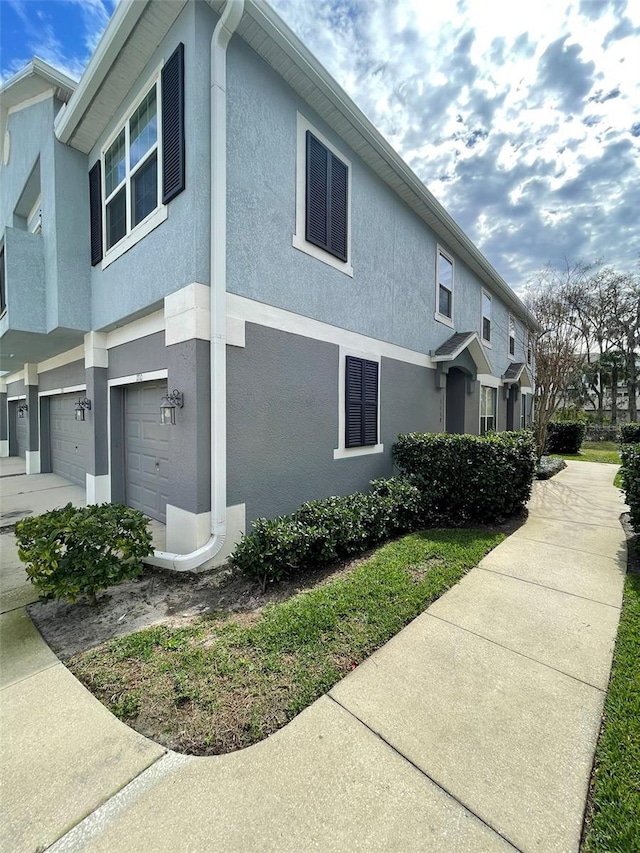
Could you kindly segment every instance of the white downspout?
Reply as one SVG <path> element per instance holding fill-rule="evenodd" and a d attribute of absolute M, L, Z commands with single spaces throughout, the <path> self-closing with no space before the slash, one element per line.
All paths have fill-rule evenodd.
<path fill-rule="evenodd" d="M 222 548 L 226 537 L 226 287 L 226 54 L 229 42 L 243 15 L 245 0 L 228 0 L 214 31 L 211 42 L 211 131 L 211 163 L 210 281 L 211 453 L 211 537 L 204 546 L 188 554 L 179 554 L 157 551 L 146 562 L 159 567 L 182 571 L 194 570 L 215 557 Z"/>

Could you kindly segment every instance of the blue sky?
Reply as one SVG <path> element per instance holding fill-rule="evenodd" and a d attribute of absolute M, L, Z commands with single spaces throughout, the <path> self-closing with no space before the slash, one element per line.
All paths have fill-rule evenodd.
<path fill-rule="evenodd" d="M 564 258 L 588 261 L 600 259 L 622 270 L 637 270 L 640 257 L 640 3 L 636 0 L 537 0 L 535 5 L 507 0 L 271 0 L 275 8 L 398 151 L 512 286 L 519 290 L 546 263 L 561 264 Z M 76 78 L 80 75 L 116 4 L 114 0 L 0 0 L 0 72 L 4 80 L 35 54 Z"/>

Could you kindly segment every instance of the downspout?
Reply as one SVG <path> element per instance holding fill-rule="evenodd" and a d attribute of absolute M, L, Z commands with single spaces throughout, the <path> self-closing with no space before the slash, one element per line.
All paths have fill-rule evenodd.
<path fill-rule="evenodd" d="M 213 32 L 210 57 L 211 91 L 211 145 L 210 194 L 211 212 L 210 235 L 210 370 L 211 392 L 211 536 L 204 546 L 188 554 L 180 554 L 158 551 L 146 561 L 153 565 L 178 571 L 192 571 L 214 558 L 223 547 L 226 535 L 226 275 L 226 55 L 228 44 L 242 17 L 244 10 L 244 0 L 227 0 L 224 10 Z"/>

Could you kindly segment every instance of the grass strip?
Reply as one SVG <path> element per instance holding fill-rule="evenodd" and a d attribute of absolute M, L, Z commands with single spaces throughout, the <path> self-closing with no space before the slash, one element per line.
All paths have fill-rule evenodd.
<path fill-rule="evenodd" d="M 552 454 L 558 458 L 562 458 L 566 460 L 594 462 L 613 464 L 620 464 L 619 446 L 614 442 L 590 442 L 586 441 L 582 443 L 579 454 Z"/>
<path fill-rule="evenodd" d="M 587 828 L 582 849 L 584 853 L 629 853 L 640 848 L 640 665 L 640 575 L 630 573 L 626 575 L 622 612 L 614 654 L 613 666 L 604 708 L 603 726 L 596 751 L 592 795 L 587 818 Z M 640 550 L 639 536 L 630 546 Z"/>
<path fill-rule="evenodd" d="M 185 627 L 157 626 L 114 640 L 71 659 L 67 666 L 115 715 L 139 731 L 175 750 L 195 754 L 215 754 L 233 751 L 255 743 L 281 727 L 405 626 L 504 539 L 504 534 L 485 530 L 432 530 L 412 534 L 385 545 L 345 575 L 256 613 L 202 616 Z"/>

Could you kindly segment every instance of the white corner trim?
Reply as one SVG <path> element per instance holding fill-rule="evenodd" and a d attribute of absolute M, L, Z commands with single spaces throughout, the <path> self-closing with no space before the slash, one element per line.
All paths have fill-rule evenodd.
<path fill-rule="evenodd" d="M 134 384 L 144 382 L 154 381 L 168 378 L 168 369 L 161 369 L 159 370 L 146 372 L 138 374 L 119 377 L 108 380 L 108 387 Z"/>
<path fill-rule="evenodd" d="M 245 321 L 238 318 L 227 316 L 227 339 L 226 341 L 227 345 L 243 348 L 246 346 L 245 335 Z"/>
<path fill-rule="evenodd" d="M 243 503 L 227 507 L 226 515 L 227 533 L 223 546 L 216 556 L 213 562 L 214 567 L 226 564 L 236 545 L 246 533 L 246 505 Z"/>
<path fill-rule="evenodd" d="M 167 503 L 166 508 L 166 547 L 167 551 L 178 554 L 188 554 L 200 548 L 206 544 L 211 534 L 211 511 L 197 514 L 187 511 Z"/>
<path fill-rule="evenodd" d="M 111 502 L 111 479 L 110 475 L 93 475 L 86 472 L 86 504 L 98 504 Z"/>
<path fill-rule="evenodd" d="M 503 380 L 490 374 L 483 374 L 477 373 L 477 380 L 481 385 L 490 387 L 495 388 L 501 388 L 504 384 Z"/>
<path fill-rule="evenodd" d="M 9 440 L 0 440 L 0 458 L 5 458 L 9 456 Z"/>
<path fill-rule="evenodd" d="M 40 451 L 32 451 L 26 450 L 25 452 L 26 474 L 39 474 L 41 470 Z"/>
<path fill-rule="evenodd" d="M 56 396 L 61 394 L 86 392 L 86 384 L 80 384 L 78 385 L 61 387 L 38 392 L 38 397 Z"/>
<path fill-rule="evenodd" d="M 115 329 L 106 333 L 106 344 L 108 349 L 160 332 L 164 331 L 164 312 L 161 308 L 160 310 L 140 318 L 124 326 Z"/>
<path fill-rule="evenodd" d="M 209 340 L 211 335 L 210 322 L 210 291 L 209 286 L 195 282 L 165 297 L 164 304 L 165 332 L 165 345 L 168 346 L 194 339 Z"/>
<path fill-rule="evenodd" d="M 46 372 L 80 360 L 84 358 L 84 345 L 79 346 L 37 364 L 38 375 Z"/>
<path fill-rule="evenodd" d="M 333 452 L 333 460 L 344 459 L 384 452 L 384 445 L 380 443 L 360 447 L 346 448 L 345 443 L 346 418 L 345 407 L 346 381 L 346 356 L 353 356 L 370 360 L 378 363 L 378 395 L 377 418 L 377 435 L 380 439 L 381 389 L 382 378 L 381 373 L 381 356 L 375 353 L 358 350 L 341 346 L 339 352 L 338 393 L 338 427 L 337 446 Z"/>
<path fill-rule="evenodd" d="M 32 363 L 30 364 L 24 364 L 24 382 L 25 386 L 38 386 L 38 368 L 36 363 Z"/>
<path fill-rule="evenodd" d="M 315 258 L 349 276 L 353 278 L 353 268 L 351 262 L 352 237 L 351 232 L 351 199 L 353 174 L 351 161 L 308 121 L 299 111 L 297 117 L 296 189 L 296 229 L 292 239 L 293 247 Z M 306 133 L 308 129 L 314 136 L 348 167 L 347 192 L 347 261 L 344 262 L 322 249 L 307 241 L 305 237 L 306 231 Z"/>
<path fill-rule="evenodd" d="M 381 356 L 424 367 L 435 369 L 435 363 L 429 355 L 408 349 L 398 345 L 376 339 L 273 306 L 231 293 L 227 293 L 227 316 L 240 320 L 301 336 L 345 347 L 361 353 L 376 353 Z"/>
<path fill-rule="evenodd" d="M 85 369 L 97 367 L 102 368 L 108 368 L 107 334 L 92 331 L 85 334 L 84 341 L 84 353 Z"/>

